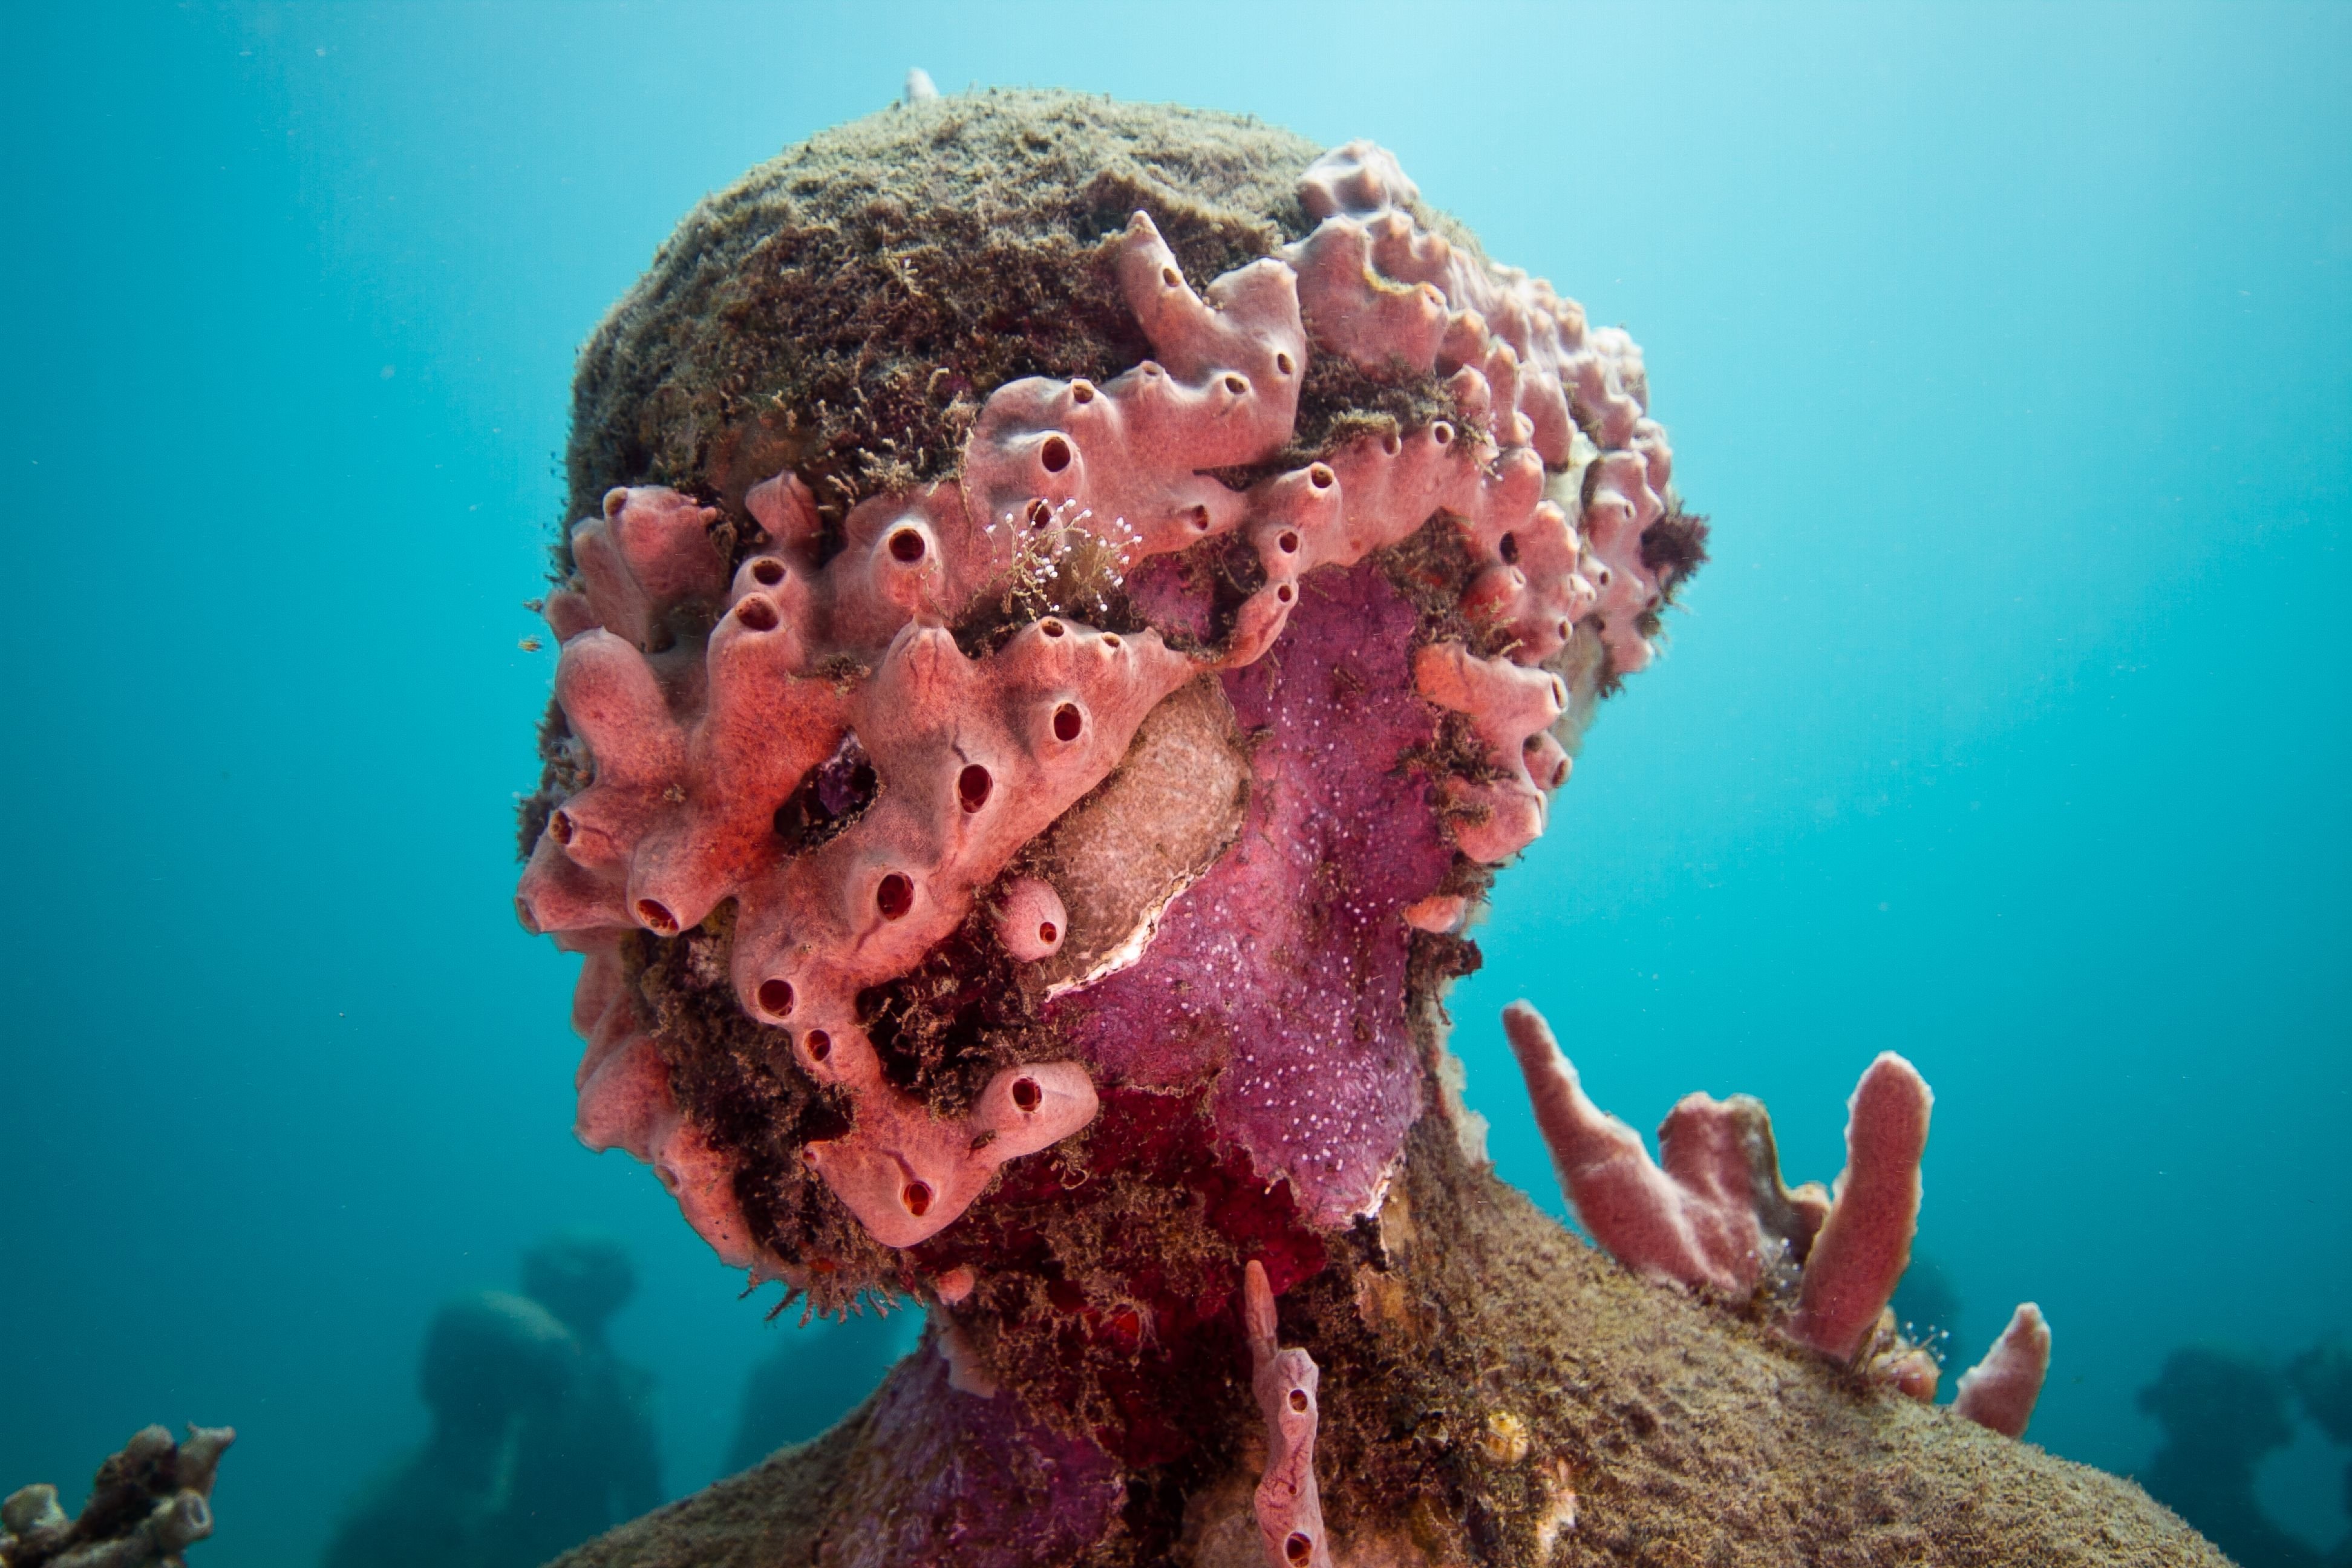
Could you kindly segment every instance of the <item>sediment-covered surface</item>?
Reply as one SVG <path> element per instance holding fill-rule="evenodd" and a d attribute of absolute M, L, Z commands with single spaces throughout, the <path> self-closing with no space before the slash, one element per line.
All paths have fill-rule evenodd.
<path fill-rule="evenodd" d="M 1507 1188 L 1431 1141 L 1385 1227 L 1393 1240 L 1386 1270 L 1369 1259 L 1339 1264 L 1284 1301 L 1285 1333 L 1312 1346 L 1323 1367 L 1321 1467 L 1337 1562 L 1769 1565 L 2223 1564 L 2223 1556 L 2129 1481 L 2066 1461 L 1829 1366 L 1738 1314 L 1628 1275 Z M 907 1520 L 903 1496 L 869 1497 L 842 1484 L 883 1436 L 877 1420 L 900 1389 L 943 1384 L 936 1350 L 927 1346 L 896 1370 L 890 1388 L 824 1436 L 614 1532 L 562 1560 L 571 1568 L 676 1568 L 814 1563 L 1000 1561 L 984 1547 L 960 1557 L 950 1515 Z M 1256 1538 L 1205 1513 L 1248 1507 L 1204 1456 L 1190 1521 L 1147 1506 L 1164 1477 L 1131 1478 L 1147 1507 L 1122 1506 L 1101 1541 L 1052 1561 L 1255 1566 Z M 1213 1447 L 1231 1473 L 1248 1473 L 1252 1459 L 1246 1362 L 1236 1330 L 1217 1403 L 1231 1412 Z M 1536 1534 L 1557 1513 L 1563 1487 L 1575 1491 L 1575 1521 L 1540 1554 Z"/>

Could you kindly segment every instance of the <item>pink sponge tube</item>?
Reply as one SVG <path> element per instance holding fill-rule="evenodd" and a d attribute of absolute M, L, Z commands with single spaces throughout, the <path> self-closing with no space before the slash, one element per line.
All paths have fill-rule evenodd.
<path fill-rule="evenodd" d="M 1611 1255 L 1630 1269 L 1691 1287 L 1706 1286 L 1728 1294 L 1745 1294 L 1757 1279 L 1755 1220 L 1743 1202 L 1704 1215 L 1706 1224 L 1695 1223 L 1694 1211 L 1706 1206 L 1651 1160 L 1637 1131 L 1591 1101 L 1541 1015 L 1521 1001 L 1504 1010 L 1505 1029 L 1526 1079 L 1537 1121 L 1553 1158 L 1561 1185 L 1586 1228 Z"/>
<path fill-rule="evenodd" d="M 651 1037 L 640 1033 L 631 1035 L 591 1068 L 580 1085 L 574 1131 L 579 1141 L 592 1151 L 624 1150 L 641 1161 L 651 1162 L 656 1131 L 675 1112 L 667 1067 Z"/>
<path fill-rule="evenodd" d="M 715 597 L 725 584 L 726 565 L 709 538 L 709 527 L 719 514 L 669 489 L 615 488 L 604 497 L 603 516 L 579 524 L 572 530 L 572 545 L 584 591 L 559 593 L 549 603 L 550 621 L 562 641 L 592 625 L 601 625 L 641 649 L 652 647 L 659 622 L 674 604 Z"/>
<path fill-rule="evenodd" d="M 728 1268 L 750 1268 L 756 1251 L 749 1226 L 734 1192 L 735 1169 L 732 1161 L 714 1147 L 698 1124 L 673 1110 L 661 1127 L 650 1163 L 658 1179 L 677 1203 L 682 1215 Z"/>
<path fill-rule="evenodd" d="M 1849 1103 L 1846 1168 L 1834 1188 L 1834 1202 L 1808 1258 L 1791 1335 L 1841 1361 L 1852 1361 L 1864 1347 L 1908 1263 L 1921 1197 L 1920 1165 L 1928 1132 L 1932 1094 L 1914 1067 L 1898 1054 L 1882 1053 L 1865 1072 Z"/>
<path fill-rule="evenodd" d="M 2020 1304 L 2000 1339 L 1980 1363 L 1961 1375 L 1954 1405 L 1955 1413 L 1988 1428 L 2011 1437 L 2020 1437 L 2028 1425 L 2048 1371 L 2052 1346 L 2051 1331 L 2037 1304 Z"/>
<path fill-rule="evenodd" d="M 1021 878 L 1010 887 L 997 908 L 994 924 L 1000 940 L 1013 957 L 1026 963 L 1041 961 L 1058 952 L 1068 928 L 1068 918 L 1063 900 L 1050 884 L 1037 878 Z"/>
<path fill-rule="evenodd" d="M 1307 1350 L 1279 1348 L 1275 1300 L 1263 1265 L 1253 1258 L 1244 1268 L 1243 1321 L 1253 1363 L 1253 1390 L 1266 1423 L 1267 1458 L 1254 1502 L 1267 1568 L 1331 1568 L 1332 1560 L 1322 1518 L 1314 1466 L 1314 1446 L 1319 1415 L 1317 1397 L 1320 1371 Z"/>
<path fill-rule="evenodd" d="M 1549 794 L 1567 780 L 1570 761 L 1548 731 L 1565 709 L 1568 692 L 1559 678 L 1548 670 L 1525 668 L 1503 658 L 1479 658 L 1457 642 L 1425 645 L 1415 657 L 1416 689 L 1433 704 L 1466 715 L 1502 779 L 1488 783 L 1449 782 L 1448 799 L 1464 812 L 1454 826 L 1456 841 L 1465 854 L 1486 865 L 1507 860 L 1542 834 Z"/>
<path fill-rule="evenodd" d="M 1086 1068 L 1072 1061 L 1009 1067 L 995 1073 L 964 1117 L 937 1117 L 922 1101 L 896 1090 L 883 1079 L 870 1044 L 859 1031 L 825 1032 L 824 1057 L 813 1060 L 806 1031 L 802 1038 L 800 1061 L 822 1080 L 841 1084 L 850 1096 L 855 1121 L 845 1136 L 805 1145 L 803 1158 L 876 1239 L 887 1247 L 911 1247 L 945 1228 L 967 1211 L 1005 1162 L 1036 1152 L 1085 1127 L 1097 1114 L 1099 1100 Z"/>

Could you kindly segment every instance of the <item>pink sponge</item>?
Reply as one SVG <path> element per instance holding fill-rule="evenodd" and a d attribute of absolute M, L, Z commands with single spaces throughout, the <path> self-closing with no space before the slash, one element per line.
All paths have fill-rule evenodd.
<path fill-rule="evenodd" d="M 748 1010 L 769 1022 L 854 1031 L 856 991 L 908 969 L 971 913 L 978 889 L 997 876 L 1013 856 L 1112 770 L 1151 706 L 1194 674 L 1192 660 L 1168 650 L 1156 631 L 1123 638 L 1051 616 L 1024 627 L 999 650 L 979 660 L 966 657 L 945 630 L 909 625 L 848 705 L 852 728 L 887 787 L 856 824 L 814 851 L 785 862 L 741 891 L 734 952 L 735 983 Z"/>
<path fill-rule="evenodd" d="M 605 496 L 603 517 L 583 521 L 572 531 L 571 544 L 581 586 L 551 595 L 546 614 L 560 641 L 593 626 L 604 626 L 640 649 L 650 649 L 673 633 L 667 619 L 672 609 L 716 598 L 725 586 L 727 566 L 708 535 L 718 513 L 667 489 L 614 489 Z"/>
<path fill-rule="evenodd" d="M 1330 1568 L 1332 1560 L 1323 1521 L 1314 1467 L 1319 1370 L 1307 1350 L 1279 1348 L 1275 1299 L 1264 1266 L 1254 1259 L 1245 1266 L 1243 1310 L 1244 1331 L 1251 1355 L 1253 1391 L 1265 1420 L 1268 1454 L 1255 1503 L 1267 1568 Z"/>
<path fill-rule="evenodd" d="M 1516 855 L 1543 832 L 1548 795 L 1567 781 L 1570 759 L 1549 731 L 1566 709 L 1568 692 L 1559 677 L 1546 670 L 1523 668 L 1505 659 L 1479 659 L 1457 643 L 1429 644 L 1420 649 L 1415 662 L 1416 689 L 1436 706 L 1469 716 L 1497 776 L 1491 782 L 1448 779 L 1448 802 L 1462 814 L 1454 836 L 1465 853 L 1486 864 L 1500 863 Z"/>
<path fill-rule="evenodd" d="M 963 489 L 966 508 L 987 532 L 992 563 L 1008 563 L 1021 531 L 1063 508 L 1083 509 L 1135 559 L 1178 551 L 1239 524 L 1248 510 L 1242 497 L 1203 471 L 1257 461 L 1277 452 L 1290 435 L 1307 358 L 1293 273 L 1277 260 L 1259 260 L 1217 279 L 1196 295 L 1148 216 L 1137 213 L 1121 240 L 1118 271 L 1131 310 L 1159 354 L 1106 384 L 1033 378 L 1012 382 L 988 397 L 967 447 Z"/>
<path fill-rule="evenodd" d="M 803 1154 L 875 1237 L 887 1247 L 911 1247 L 935 1234 L 964 1213 L 1002 1163 L 1046 1148 L 1094 1120 L 1098 1099 L 1084 1067 L 1065 1061 L 1004 1068 L 992 1079 L 969 1113 L 959 1118 L 937 1118 L 920 1101 L 894 1090 L 883 1081 L 870 1046 L 853 1034 L 814 1064 L 816 1076 L 848 1089 L 856 1109 L 854 1129 L 841 1138 L 808 1143 Z"/>
<path fill-rule="evenodd" d="M 1569 469 L 1591 493 L 1580 508 L 1593 563 L 1585 591 L 1597 593 L 1601 632 L 1615 668 L 1623 673 L 1644 668 L 1653 654 L 1641 622 L 1663 603 L 1663 584 L 1642 559 L 1641 535 L 1664 513 L 1672 460 L 1663 430 L 1646 414 L 1646 377 L 1639 350 L 1622 331 L 1588 329 L 1581 309 L 1515 269 L 1491 268 L 1418 226 L 1412 214 L 1419 195 L 1386 151 L 1360 141 L 1324 154 L 1301 180 L 1300 199 L 1322 224 L 1293 250 L 1304 311 L 1318 338 L 1368 366 L 1395 359 L 1450 375 L 1457 404 L 1489 410 L 1484 419 L 1498 447 L 1525 447 L 1554 469 Z M 1580 454 L 1597 466 L 1585 480 Z"/>
<path fill-rule="evenodd" d="M 2013 1437 L 2022 1436 L 2048 1372 L 2052 1342 L 2048 1324 L 2035 1303 L 2020 1304 L 2002 1334 L 1982 1362 L 1961 1375 L 1954 1405 L 1956 1413 L 1994 1431 Z"/>
<path fill-rule="evenodd" d="M 651 1165 L 689 1224 L 730 1267 L 750 1268 L 758 1251 L 734 1191 L 731 1166 L 698 1126 L 682 1115 L 672 1093 L 669 1070 L 656 1042 L 640 1024 L 632 990 L 624 977 L 615 938 L 601 934 L 580 943 L 587 956 L 575 994 L 575 1025 L 589 1041 L 575 1079 L 578 1095 L 574 1133 L 591 1150 L 621 1149 Z"/>
<path fill-rule="evenodd" d="M 1933 1097 L 1916 1068 L 1895 1053 L 1882 1053 L 1866 1070 L 1849 1102 L 1848 1161 L 1831 1194 L 1813 1183 L 1790 1191 L 1782 1184 L 1769 1119 L 1760 1102 L 1743 1096 L 1723 1102 L 1697 1094 L 1680 1101 L 1659 1130 L 1661 1159 L 1654 1163 L 1633 1129 L 1592 1105 L 1542 1017 L 1523 1001 L 1505 1009 L 1504 1023 L 1564 1190 L 1593 1238 L 1627 1268 L 1683 1285 L 1744 1298 L 1768 1280 L 1775 1262 L 1802 1266 L 1784 1329 L 1790 1337 L 1923 1401 L 1932 1399 L 1938 1376 L 1933 1358 L 1895 1333 L 1888 1304 L 1909 1259 L 1921 1196 L 1920 1176 Z M 1962 1395 L 2000 1431 L 2021 1395 L 2028 1413 L 2047 1362 L 2048 1334 L 2029 1305 L 1983 1366 L 1962 1380 Z"/>
<path fill-rule="evenodd" d="M 1796 1338 L 1840 1360 L 1852 1360 L 1863 1348 L 1908 1263 L 1921 1195 L 1920 1171 L 1933 1097 L 1916 1070 L 1902 1056 L 1881 1053 L 1865 1072 L 1849 1102 L 1846 1167 L 1835 1184 L 1833 1203 L 1811 1251 L 1790 1331 Z"/>
<path fill-rule="evenodd" d="M 1070 925 L 1065 902 L 1050 883 L 1032 876 L 1017 879 L 1006 891 L 995 913 L 995 928 L 1000 941 L 1015 959 L 1034 963 L 1048 958 L 1059 951 Z"/>
<path fill-rule="evenodd" d="M 1541 1016 L 1523 1001 L 1505 1009 L 1504 1023 L 1562 1185 L 1585 1226 L 1614 1258 L 1636 1271 L 1742 1299 L 1755 1288 L 1769 1261 L 1783 1255 L 1803 1258 L 1828 1204 L 1817 1184 L 1790 1192 L 1782 1186 L 1769 1122 L 1759 1103 L 1744 1096 L 1724 1103 L 1696 1094 L 1678 1104 L 1659 1131 L 1664 1168 L 1651 1161 L 1637 1132 L 1591 1103 Z"/>

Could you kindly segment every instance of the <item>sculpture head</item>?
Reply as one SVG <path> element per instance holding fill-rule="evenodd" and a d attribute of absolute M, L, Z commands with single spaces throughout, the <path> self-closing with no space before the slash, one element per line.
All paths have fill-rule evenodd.
<path fill-rule="evenodd" d="M 551 1312 L 566 1328 L 591 1343 L 600 1341 L 605 1325 L 635 1292 L 635 1272 L 625 1249 L 613 1237 L 593 1230 L 567 1230 L 542 1239 L 525 1251 L 520 1263 L 521 1293 Z"/>
<path fill-rule="evenodd" d="M 1417 1119 L 1444 1084 L 1439 991 L 1476 960 L 1462 931 L 1500 867 L 1540 834 L 1595 700 L 1650 658 L 1658 614 L 1703 554 L 1704 524 L 1679 512 L 1636 347 L 1538 280 L 1490 263 L 1369 142 L 1324 154 L 1253 123 L 1049 95 L 914 103 L 809 143 L 698 209 L 583 356 L 571 465 L 584 514 L 565 537 L 546 615 L 562 644 L 541 789 L 526 806 L 521 919 L 583 953 L 580 1135 L 649 1161 L 722 1258 L 836 1305 L 870 1288 L 982 1307 L 996 1363 L 1053 1361 L 1068 1335 L 1126 1356 L 1224 1312 L 1244 1257 L 1262 1258 L 1276 1289 L 1318 1266 L 1323 1239 L 1378 1212 Z"/>

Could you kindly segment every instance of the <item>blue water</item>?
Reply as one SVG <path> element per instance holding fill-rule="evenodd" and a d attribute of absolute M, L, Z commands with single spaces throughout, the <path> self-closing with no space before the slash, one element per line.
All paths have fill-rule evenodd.
<path fill-rule="evenodd" d="M 614 1339 L 655 1376 L 669 1492 L 718 1474 L 747 1367 L 778 1339 L 639 1168 L 570 1141 L 569 962 L 513 926 L 510 792 L 527 787 L 551 657 L 520 650 L 553 520 L 572 352 L 692 201 L 792 141 L 883 105 L 915 63 L 941 84 L 1061 85 L 1255 112 L 1325 142 L 1371 135 L 1488 243 L 1642 339 L 1685 495 L 1718 530 L 1664 660 L 1603 711 L 1547 837 L 1501 885 L 1482 973 L 1457 993 L 1458 1044 L 1504 1173 L 1558 1205 L 1493 1017 L 1516 994 L 1546 1007 L 1599 1100 L 1644 1127 L 1692 1088 L 1766 1097 L 1792 1175 L 1832 1175 L 1851 1082 L 1877 1049 L 1910 1054 L 1938 1092 L 1922 1241 L 1957 1289 L 1963 1363 L 2028 1297 L 2053 1321 L 2058 1363 L 2032 1435 L 2062 1454 L 2128 1471 L 2156 1441 L 2131 1398 L 2173 1345 L 2216 1338 L 2278 1355 L 2352 1323 L 2352 944 L 2346 917 L 2352 421 L 2352 7 L 1185 7 L 1181 28 L 1096 6 L 404 5 L 28 7 L 11 13 L 0 195 L 0 460 L 8 502 L 5 988 L 0 1484 L 67 1482 L 149 1419 L 235 1422 L 211 1563 L 308 1564 L 352 1488 L 423 1434 L 414 1354 L 436 1301 L 511 1281 L 519 1249 L 560 1225 L 600 1225 L 633 1249 L 644 1281 Z M 2343 1531 L 2336 1452 L 2307 1434 L 2262 1474 L 2274 1512 L 2315 1541 Z"/>

